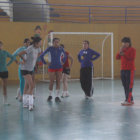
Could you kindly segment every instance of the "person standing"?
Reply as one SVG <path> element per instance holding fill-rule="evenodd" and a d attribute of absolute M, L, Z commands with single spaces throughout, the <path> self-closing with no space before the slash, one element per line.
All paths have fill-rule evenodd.
<path fill-rule="evenodd" d="M 49 96 L 47 100 L 48 101 L 52 101 L 52 97 L 54 82 L 56 79 L 56 96 L 55 101 L 57 102 L 61 102 L 59 95 L 60 93 L 60 86 L 61 82 L 60 82 L 62 77 L 63 65 L 64 64 L 66 60 L 66 56 L 63 48 L 61 47 L 60 46 L 60 39 L 58 38 L 54 38 L 53 41 L 53 46 L 48 47 L 41 55 L 40 57 L 43 63 L 46 64 L 47 64 L 45 60 L 44 61 L 44 56 L 47 54 L 49 54 L 48 63 L 49 67 L 48 66 L 49 80 L 50 80 L 49 85 Z"/>
<path fill-rule="evenodd" d="M 19 61 L 19 63 L 18 74 L 20 82 L 20 88 L 17 89 L 17 95 L 16 99 L 19 99 L 20 103 L 22 100 L 24 88 L 25 83 L 24 78 L 21 73 L 21 69 L 20 71 L 21 65 Z M 23 43 L 24 45 L 16 50 L 13 54 L 14 59 L 15 57 L 15 62 L 18 63 L 18 60 L 17 62 L 16 58 L 20 52 L 21 52 L 27 49 L 27 48 L 30 44 L 30 40 L 27 38 L 25 38 Z M 12 60 L 7 63 L 10 64 L 11 64 Z"/>
<path fill-rule="evenodd" d="M 92 62 L 99 58 L 100 54 L 97 52 L 93 50 L 89 47 L 89 42 L 88 40 L 84 40 L 83 43 L 83 49 L 79 52 L 78 57 L 79 62 L 81 63 L 80 76 L 80 80 L 81 86 L 85 94 L 85 96 L 88 100 L 89 97 L 92 97 L 94 89 L 93 86 L 93 79 L 92 81 L 93 75 L 93 64 Z"/>
<path fill-rule="evenodd" d="M 40 41 L 43 40 L 39 37 L 32 37 L 32 39 L 33 41 L 31 46 L 30 46 L 25 50 L 19 53 L 19 58 L 20 56 L 23 61 L 23 63 L 21 65 L 21 73 L 24 77 L 25 81 L 25 84 L 23 98 L 23 107 L 27 108 L 28 106 L 30 111 L 34 110 L 33 109 L 33 102 L 34 104 L 33 93 L 34 85 L 32 76 L 37 59 L 40 53 L 40 47 L 42 42 Z M 25 55 L 26 57 L 23 56 Z"/>
<path fill-rule="evenodd" d="M 70 71 L 73 64 L 73 58 L 69 52 L 67 51 L 65 51 L 66 57 L 66 60 L 63 66 L 62 77 L 63 88 L 62 95 L 61 97 L 64 98 L 65 97 L 69 97 L 68 86 L 68 79 L 70 76 Z M 61 47 L 65 50 L 65 46 L 62 44 L 60 44 L 60 48 Z M 70 63 L 69 65 L 69 61 L 70 59 Z"/>
<path fill-rule="evenodd" d="M 3 93 L 4 97 L 3 101 L 4 105 L 9 105 L 9 103 L 7 101 L 7 86 L 8 72 L 7 66 L 11 65 L 9 63 L 8 65 L 6 61 L 7 59 L 8 56 L 11 60 L 11 64 L 14 60 L 14 57 L 9 53 L 7 51 L 3 50 L 3 46 L 4 46 L 2 42 L 0 40 L 0 77 L 2 80 Z"/>
<path fill-rule="evenodd" d="M 134 82 L 135 66 L 136 50 L 136 49 L 132 47 L 131 40 L 129 37 L 124 37 L 121 42 L 122 42 L 122 47 L 121 47 L 119 52 L 117 53 L 116 58 L 117 60 L 121 60 L 121 78 L 125 93 L 125 100 L 121 105 L 127 106 L 132 105 L 134 104 L 134 100 L 132 95 L 132 91 Z"/>

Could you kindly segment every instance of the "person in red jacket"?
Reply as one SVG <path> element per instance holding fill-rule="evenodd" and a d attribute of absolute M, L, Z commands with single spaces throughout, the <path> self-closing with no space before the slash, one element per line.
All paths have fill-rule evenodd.
<path fill-rule="evenodd" d="M 133 105 L 134 103 L 133 97 L 132 94 L 133 85 L 134 81 L 135 65 L 136 52 L 135 48 L 132 47 L 131 43 L 131 39 L 127 37 L 124 37 L 122 40 L 122 47 L 120 49 L 119 53 L 117 53 L 116 58 L 117 60 L 121 60 L 121 78 L 125 93 L 125 101 L 122 103 L 121 104 L 126 106 Z"/>

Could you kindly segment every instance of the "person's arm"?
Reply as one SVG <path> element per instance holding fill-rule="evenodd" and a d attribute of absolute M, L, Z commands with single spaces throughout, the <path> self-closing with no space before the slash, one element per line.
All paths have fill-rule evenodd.
<path fill-rule="evenodd" d="M 71 62 L 70 67 L 71 68 L 73 64 L 73 58 L 69 53 L 68 58 L 69 58 Z"/>
<path fill-rule="evenodd" d="M 14 62 L 15 61 L 17 65 L 18 63 L 18 62 L 16 58 L 18 55 L 22 50 L 22 48 L 18 48 L 12 55 L 14 57 Z M 7 65 L 10 65 L 13 61 L 11 60 L 10 60 Z"/>
<path fill-rule="evenodd" d="M 64 57 L 62 59 L 62 63 L 61 61 L 62 65 L 66 62 L 67 56 L 63 48 L 62 51 Z"/>
<path fill-rule="evenodd" d="M 118 54 L 117 52 L 116 59 L 119 60 L 121 59 L 120 51 Z"/>
<path fill-rule="evenodd" d="M 92 51 L 92 61 L 93 61 L 99 58 L 100 56 L 100 54 L 98 52 L 94 51 Z"/>
<path fill-rule="evenodd" d="M 49 52 L 49 48 L 47 48 L 40 56 L 41 62 L 42 60 L 43 64 L 47 64 L 45 60 L 44 61 L 44 56 Z"/>
<path fill-rule="evenodd" d="M 9 66 L 15 59 L 9 52 L 5 52 L 7 53 L 7 58 L 8 56 L 11 60 L 10 61 L 12 62 L 9 63 L 8 61 L 7 66 Z"/>
<path fill-rule="evenodd" d="M 81 56 L 81 50 L 78 55 L 78 60 L 81 64 L 82 61 Z"/>
<path fill-rule="evenodd" d="M 124 52 L 124 55 L 123 56 L 128 60 L 134 60 L 136 56 L 136 50 L 134 48 L 133 50 L 131 49 L 128 51 Z"/>
<path fill-rule="evenodd" d="M 23 55 L 27 54 L 26 50 L 21 52 L 17 55 L 23 60 L 23 64 L 24 63 L 26 62 L 23 56 Z"/>
<path fill-rule="evenodd" d="M 127 47 L 123 46 L 119 48 L 121 49 L 120 50 L 116 55 L 116 59 L 119 60 L 122 58 L 120 57 L 124 55 L 124 52 L 126 48 Z"/>

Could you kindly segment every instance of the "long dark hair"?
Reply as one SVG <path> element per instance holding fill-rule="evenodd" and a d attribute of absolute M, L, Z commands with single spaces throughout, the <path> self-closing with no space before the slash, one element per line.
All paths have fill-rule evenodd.
<path fill-rule="evenodd" d="M 42 39 L 39 37 L 31 37 L 32 40 L 31 45 L 34 44 L 39 43 Z"/>

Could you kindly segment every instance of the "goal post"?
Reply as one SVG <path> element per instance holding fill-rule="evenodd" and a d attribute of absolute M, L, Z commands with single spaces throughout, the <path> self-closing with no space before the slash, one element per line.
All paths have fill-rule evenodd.
<path fill-rule="evenodd" d="M 85 40 L 89 40 L 90 44 L 91 42 L 90 48 L 100 53 L 101 56 L 100 56 L 99 60 L 96 60 L 99 62 L 92 62 L 95 63 L 95 71 L 94 78 L 97 79 L 114 79 L 114 57 L 113 52 L 114 54 L 113 39 L 113 33 L 111 32 L 51 32 L 50 35 L 51 40 L 51 44 L 54 37 L 60 38 L 60 42 L 66 46 L 66 50 L 68 50 L 73 57 L 74 54 L 74 61 L 76 61 L 77 65 L 78 65 L 77 60 L 75 60 L 75 59 L 77 59 L 78 50 L 79 52 L 81 48 L 82 50 L 82 41 Z M 47 48 L 47 44 L 45 42 L 43 45 L 43 50 L 45 50 Z M 45 71 L 43 71 L 43 80 L 45 80 Z M 77 79 L 77 77 L 75 76 L 71 78 Z M 77 73 L 80 71 L 77 69 L 78 72 Z M 93 48 L 91 47 L 94 46 Z M 74 71 L 73 74 L 74 76 Z M 74 69 L 73 67 L 72 69 Z"/>

